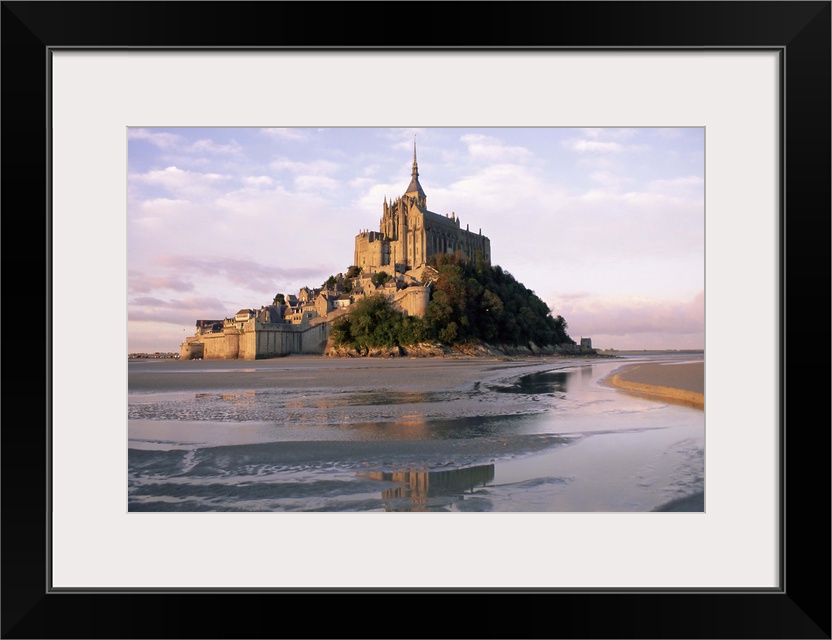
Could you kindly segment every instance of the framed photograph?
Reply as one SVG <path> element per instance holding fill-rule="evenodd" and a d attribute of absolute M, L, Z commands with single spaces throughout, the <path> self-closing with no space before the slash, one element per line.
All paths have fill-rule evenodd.
<path fill-rule="evenodd" d="M 426 5 L 400 15 L 414 27 L 385 34 L 350 16 L 325 16 L 310 3 L 52 3 L 2 3 L 6 238 L 44 238 L 45 254 L 7 248 L 6 295 L 19 309 L 39 309 L 41 338 L 6 340 L 7 420 L 3 432 L 3 637 L 247 637 L 275 634 L 275 621 L 245 614 L 253 607 L 283 607 L 303 597 L 373 596 L 479 596 L 517 613 L 543 602 L 561 612 L 550 635 L 576 637 L 830 637 L 828 401 L 828 374 L 819 372 L 813 326 L 828 327 L 830 182 L 830 3 L 489 3 L 463 23 Z M 207 127 L 294 131 L 370 128 L 389 131 L 466 129 L 487 142 L 487 130 L 701 131 L 704 142 L 705 507 L 685 513 L 623 512 L 616 509 L 461 513 L 171 513 L 158 506 L 170 495 L 152 495 L 153 509 L 141 513 L 127 477 L 127 407 L 129 343 L 128 286 L 139 267 L 129 261 L 129 203 L 199 221 L 200 211 L 181 211 L 155 191 L 152 168 L 129 156 L 131 145 Z M 342 622 L 317 623 L 309 637 L 400 635 L 394 613 L 382 606 L 380 631 L 344 631 Z M 31 396 L 31 380 L 46 379 L 34 422 L 20 420 L 8 399 Z M 153 241 L 173 244 L 206 239 L 182 226 Z M 490 636 L 493 620 L 463 624 L 452 635 Z M 539 636 L 539 626 L 521 618 L 500 635 Z M 199 135 L 187 144 L 220 145 L 229 141 Z M 376 259 L 356 238 L 355 261 Z M 293 238 L 277 231 L 271 244 L 277 252 Z M 421 198 L 415 149 L 411 193 Z M 151 278 L 161 258 L 152 256 L 140 269 Z M 396 266 L 396 244 L 377 259 Z M 617 141 L 574 137 L 574 144 L 612 144 Z M 14 215 L 23 201 L 42 203 Z M 10 368 L 36 362 L 31 373 Z M 538 232 L 555 234 L 544 218 Z M 311 229 L 308 256 L 317 255 Z M 204 176 L 221 171 L 206 164 Z"/>
<path fill-rule="evenodd" d="M 130 127 L 128 137 L 128 511 L 318 513 L 343 523 L 343 513 L 391 512 L 474 513 L 642 513 L 673 510 L 705 512 L 704 320 L 705 252 L 705 127 L 599 128 L 553 127 L 393 127 Z"/>

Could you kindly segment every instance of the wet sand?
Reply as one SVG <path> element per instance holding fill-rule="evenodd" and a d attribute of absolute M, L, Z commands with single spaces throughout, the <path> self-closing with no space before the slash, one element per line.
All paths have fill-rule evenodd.
<path fill-rule="evenodd" d="M 705 508 L 705 501 L 704 492 L 698 492 L 693 495 L 673 500 L 654 509 L 654 511 L 667 512 L 704 512 Z"/>
<path fill-rule="evenodd" d="M 247 421 L 278 422 L 284 425 L 303 427 L 303 437 L 312 437 L 312 425 L 362 425 L 368 433 L 374 424 L 395 422 L 410 425 L 407 430 L 398 429 L 414 438 L 436 421 L 474 418 L 483 422 L 501 417 L 544 412 L 544 406 L 521 393 L 499 393 L 495 388 L 510 386 L 519 376 L 579 366 L 588 359 L 555 357 L 509 360 L 473 358 L 467 359 L 422 358 L 378 359 L 336 359 L 291 356 L 287 358 L 252 361 L 208 361 L 129 364 L 128 371 L 131 421 L 146 419 L 186 421 L 196 419 L 214 421 Z M 173 402 L 178 392 L 180 403 Z"/>
<path fill-rule="evenodd" d="M 594 358 L 550 357 L 507 359 L 459 358 L 341 359 L 302 356 L 258 361 L 131 362 L 128 366 L 128 413 L 130 510 L 366 511 L 379 510 L 552 511 L 602 511 L 699 510 L 700 498 L 679 502 L 702 490 L 701 415 L 682 407 L 658 406 L 599 386 L 599 378 L 641 364 Z M 411 491 L 409 482 L 388 480 L 384 474 L 407 472 L 434 484 L 481 467 L 491 474 L 487 486 L 433 496 L 390 497 L 391 492 Z"/>
<path fill-rule="evenodd" d="M 470 388 L 480 382 L 506 379 L 541 370 L 576 366 L 599 359 L 551 356 L 523 359 L 443 358 L 393 358 L 389 359 L 325 358 L 318 356 L 292 356 L 284 358 L 250 361 L 230 360 L 196 361 L 163 361 L 128 365 L 129 393 L 142 393 L 223 389 L 269 389 L 278 384 L 283 389 L 309 390 L 313 389 L 412 391 L 446 391 Z"/>
<path fill-rule="evenodd" d="M 699 408 L 704 410 L 704 362 L 662 364 L 658 363 L 634 364 L 616 372 L 606 380 L 610 386 L 647 396 L 657 397 Z"/>

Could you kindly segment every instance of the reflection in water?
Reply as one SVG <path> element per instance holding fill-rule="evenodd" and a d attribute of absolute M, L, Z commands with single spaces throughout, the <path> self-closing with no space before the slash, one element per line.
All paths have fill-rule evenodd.
<path fill-rule="evenodd" d="M 254 398 L 256 394 L 255 390 L 246 391 L 237 393 L 213 393 L 199 392 L 194 395 L 195 399 L 200 400 L 229 400 L 233 401 L 246 398 Z"/>
<path fill-rule="evenodd" d="M 334 395 L 317 395 L 312 392 L 287 399 L 284 405 L 288 408 L 302 408 L 307 407 L 324 408 L 376 406 L 400 405 L 445 402 L 454 399 L 454 395 L 449 392 L 395 392 L 358 391 Z"/>
<path fill-rule="evenodd" d="M 389 500 L 402 501 L 402 504 L 397 504 L 395 508 L 387 508 L 392 511 L 427 511 L 428 498 L 452 495 L 472 490 L 477 486 L 485 486 L 494 479 L 495 469 L 494 464 L 490 464 L 460 469 L 440 471 L 412 470 L 388 472 L 382 471 L 359 471 L 357 475 L 376 480 L 400 483 L 400 486 L 382 491 L 382 499 Z"/>
<path fill-rule="evenodd" d="M 510 385 L 495 385 L 490 387 L 492 390 L 504 393 L 513 393 L 530 395 L 560 393 L 566 393 L 570 377 L 574 375 L 574 372 L 564 371 L 551 371 L 526 375 L 519 378 Z"/>
<path fill-rule="evenodd" d="M 433 425 L 421 414 L 405 414 L 393 423 L 361 423 L 344 425 L 345 427 L 354 433 L 362 433 L 362 439 L 375 440 L 393 439 L 402 440 L 426 440 L 436 438 Z"/>

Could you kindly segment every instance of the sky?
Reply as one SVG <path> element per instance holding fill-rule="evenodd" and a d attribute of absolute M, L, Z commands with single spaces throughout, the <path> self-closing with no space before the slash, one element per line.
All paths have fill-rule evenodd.
<path fill-rule="evenodd" d="M 302 286 L 318 287 L 331 275 L 346 271 L 353 261 L 354 238 L 362 229 L 378 230 L 384 200 L 401 196 L 409 183 L 415 140 L 421 184 L 427 196 L 427 209 L 442 214 L 454 212 L 464 226 L 490 237 L 493 264 L 501 266 L 565 318 L 571 338 L 591 337 L 593 346 L 602 349 L 704 349 L 704 128 L 486 128 L 377 129 L 373 128 L 129 128 L 128 133 L 128 352 L 177 352 L 185 337 L 193 335 L 196 320 L 229 318 L 240 309 L 269 305 L 277 293 L 296 294 Z"/>

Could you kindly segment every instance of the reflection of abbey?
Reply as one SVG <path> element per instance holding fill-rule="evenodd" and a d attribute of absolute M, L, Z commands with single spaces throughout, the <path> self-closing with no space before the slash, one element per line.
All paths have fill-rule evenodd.
<path fill-rule="evenodd" d="M 496 467 L 492 464 L 441 471 L 423 471 L 412 469 L 397 471 L 359 471 L 358 475 L 371 479 L 395 483 L 398 485 L 384 490 L 381 493 L 387 511 L 427 511 L 429 498 L 464 493 L 473 493 L 476 487 L 486 486 L 494 480 Z"/>
<path fill-rule="evenodd" d="M 429 211 L 426 206 L 426 196 L 420 184 L 415 145 L 411 180 L 404 195 L 388 203 L 385 196 L 379 231 L 363 231 L 355 237 L 354 265 L 347 274 L 334 275 L 319 289 L 302 288 L 297 296 L 287 295 L 260 309 L 241 309 L 233 317 L 220 320 L 196 320 L 196 333 L 181 344 L 180 355 L 181 359 L 251 359 L 275 357 L 292 353 L 324 353 L 329 336 L 331 321 L 348 312 L 351 304 L 367 296 L 382 294 L 391 298 L 406 314 L 422 316 L 426 313 L 430 292 L 432 268 L 427 265 L 428 258 L 439 253 L 457 253 L 465 259 L 490 261 L 490 240 L 480 232 L 475 233 L 463 228 L 455 213 L 442 215 Z"/>

